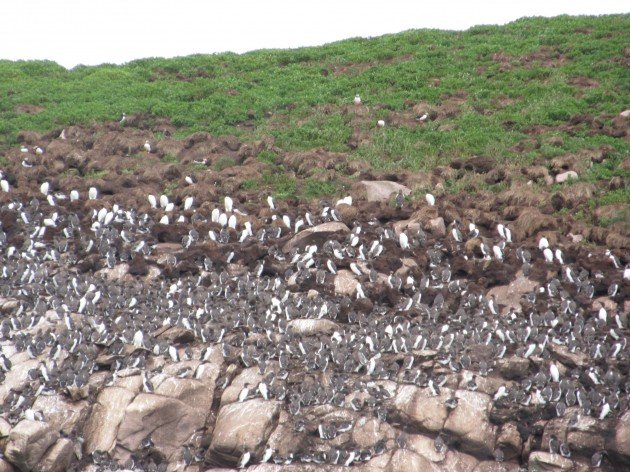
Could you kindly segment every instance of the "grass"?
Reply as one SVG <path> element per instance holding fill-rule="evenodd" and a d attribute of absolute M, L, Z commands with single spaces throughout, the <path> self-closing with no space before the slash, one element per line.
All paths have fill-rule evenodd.
<path fill-rule="evenodd" d="M 85 173 L 83 177 L 86 179 L 101 179 L 107 176 L 110 173 L 106 170 L 94 170 L 96 171 L 92 171 Z"/>
<path fill-rule="evenodd" d="M 201 130 L 217 135 L 234 135 L 250 143 L 271 135 L 281 152 L 317 149 L 347 153 L 348 160 L 364 159 L 379 171 L 428 171 L 453 159 L 482 155 L 521 166 L 585 149 L 610 146 L 612 158 L 588 171 L 580 180 L 595 181 L 628 175 L 619 165 L 630 156 L 630 141 L 592 133 L 587 125 L 564 129 L 569 119 L 582 114 L 600 118 L 609 127 L 614 116 L 630 106 L 630 71 L 627 67 L 630 39 L 630 14 L 591 17 L 525 18 L 503 26 L 478 26 L 462 32 L 417 29 L 371 39 L 351 39 L 317 47 L 282 50 L 262 50 L 240 55 L 229 53 L 165 59 L 157 58 L 142 59 L 123 65 L 79 66 L 70 71 L 50 61 L 0 61 L 0 151 L 16 144 L 19 130 L 52 131 L 69 125 L 118 120 L 122 112 L 168 118 L 177 128 L 176 138 Z M 292 178 L 266 175 L 259 182 L 271 186 L 278 196 L 296 194 L 316 197 L 340 190 L 339 186 L 311 181 L 297 187 Z M 422 102 L 439 111 L 451 105 L 453 112 L 423 126 L 394 124 L 398 119 L 414 117 L 413 105 Z M 277 151 L 261 151 L 257 158 L 281 171 Z M 369 112 L 358 115 L 351 99 L 359 92 Z M 19 113 L 19 105 L 35 105 L 44 109 L 37 114 Z M 215 171 L 234 165 L 228 157 L 214 163 Z M 364 135 L 357 148 L 348 142 L 356 130 Z M 533 139 L 540 144 L 518 152 L 518 145 Z M 576 77 L 593 80 L 597 87 L 579 86 Z M 381 130 L 374 125 L 382 117 L 388 124 Z M 543 127 L 537 136 L 528 131 L 533 126 Z M 547 142 L 551 136 L 562 138 L 552 145 Z M 164 162 L 175 162 L 172 156 L 164 156 Z M 451 183 L 451 189 L 469 186 Z M 253 126 L 238 126 L 246 121 Z"/>
<path fill-rule="evenodd" d="M 213 166 L 214 170 L 218 171 L 219 172 L 230 167 L 232 167 L 236 165 L 236 163 L 234 159 L 230 157 L 226 156 L 223 156 L 216 161 Z"/>
<path fill-rule="evenodd" d="M 166 154 L 161 158 L 162 162 L 167 163 L 172 163 L 174 164 L 179 162 L 179 159 L 175 156 L 171 154 Z"/>

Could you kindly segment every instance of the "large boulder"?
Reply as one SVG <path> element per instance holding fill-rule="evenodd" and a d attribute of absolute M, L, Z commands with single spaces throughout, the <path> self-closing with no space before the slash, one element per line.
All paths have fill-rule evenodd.
<path fill-rule="evenodd" d="M 74 452 L 74 446 L 72 440 L 65 438 L 59 438 L 52 447 L 50 447 L 42 458 L 35 467 L 35 472 L 64 472 L 68 470 L 68 468 L 72 461 Z"/>
<path fill-rule="evenodd" d="M 537 472 L 546 471 L 550 471 L 573 470 L 575 465 L 573 461 L 558 454 L 553 454 L 541 451 L 534 451 L 529 455 L 528 466 L 529 470 Z"/>
<path fill-rule="evenodd" d="M 291 331 L 296 334 L 299 334 L 303 336 L 308 336 L 320 334 L 331 334 L 335 331 L 340 329 L 338 324 L 328 319 L 296 319 L 288 321 L 287 325 L 287 331 Z"/>
<path fill-rule="evenodd" d="M 612 448 L 615 454 L 626 464 L 630 465 L 630 411 L 626 411 L 619 419 L 615 430 L 615 434 Z"/>
<path fill-rule="evenodd" d="M 362 417 L 356 422 L 352 431 L 352 439 L 357 446 L 366 449 L 372 447 L 380 441 L 392 439 L 395 437 L 395 431 L 393 427 L 386 422 L 382 422 L 376 418 L 369 418 Z"/>
<path fill-rule="evenodd" d="M 356 292 L 358 283 L 354 274 L 351 271 L 343 269 L 345 270 L 339 270 L 336 275 L 334 281 L 335 295 L 344 295 L 353 296 Z"/>
<path fill-rule="evenodd" d="M 479 456 L 493 454 L 497 433 L 497 427 L 490 422 L 489 413 L 492 406 L 492 398 L 487 394 L 465 390 L 458 390 L 455 395 L 458 399 L 458 405 L 450 414 L 444 425 L 444 430 L 453 434 L 461 444 L 461 449 Z"/>
<path fill-rule="evenodd" d="M 155 389 L 155 393 L 173 398 L 179 400 L 196 412 L 196 413 L 204 422 L 211 409 L 213 400 L 213 389 L 210 389 L 206 384 L 194 379 L 182 379 L 170 377 L 165 380 Z"/>
<path fill-rule="evenodd" d="M 366 463 L 357 467 L 357 471 L 366 472 L 409 472 L 428 471 L 432 470 L 432 463 L 425 457 L 407 449 L 398 449 L 375 457 Z"/>
<path fill-rule="evenodd" d="M 118 387 L 109 387 L 102 390 L 98 396 L 97 402 L 92 409 L 91 413 L 86 422 L 83 433 L 85 439 L 84 448 L 86 453 L 90 454 L 96 451 L 106 451 L 111 452 L 116 445 L 116 439 L 119 426 L 122 421 L 125 414 L 125 410 L 134 397 L 134 393 L 126 389 Z"/>
<path fill-rule="evenodd" d="M 50 446 L 56 442 L 59 437 L 59 433 L 51 428 L 48 424 L 39 421 L 23 420 L 14 427 L 11 432 L 5 449 L 4 454 L 8 461 L 20 470 L 26 472 L 34 470 L 36 466 L 44 455 Z"/>
<path fill-rule="evenodd" d="M 341 222 L 327 222 L 301 231 L 286 243 L 283 248 L 283 252 L 288 252 L 297 247 L 298 248 L 303 249 L 305 246 L 315 244 L 319 246 L 335 234 L 340 233 L 348 233 L 350 230 L 347 225 Z"/>
<path fill-rule="evenodd" d="M 12 368 L 5 374 L 5 378 L 0 384 L 0 404 L 4 402 L 10 391 L 22 391 L 29 382 L 28 371 L 38 367 L 40 360 L 36 359 L 29 359 L 25 351 L 24 353 L 19 353 L 11 357 Z"/>
<path fill-rule="evenodd" d="M 84 401 L 71 402 L 64 399 L 61 395 L 54 394 L 52 395 L 39 395 L 31 408 L 35 411 L 41 411 L 48 424 L 55 430 L 67 435 L 72 433 L 84 418 L 87 411 L 88 403 Z"/>
<path fill-rule="evenodd" d="M 129 404 L 124 412 L 124 418 L 119 427 L 117 437 L 118 445 L 128 451 L 135 451 L 140 445 L 143 439 L 150 435 L 155 449 L 165 456 L 170 461 L 195 432 L 203 427 L 205 422 L 205 415 L 200 415 L 198 408 L 193 408 L 180 400 L 157 394 L 141 393 Z"/>
<path fill-rule="evenodd" d="M 366 198 L 368 202 L 387 202 L 392 196 L 397 194 L 400 192 L 405 196 L 410 195 L 411 191 L 409 188 L 396 182 L 390 181 L 362 181 L 358 184 L 363 187 L 366 194 Z"/>
<path fill-rule="evenodd" d="M 521 311 L 520 299 L 525 294 L 533 291 L 538 285 L 536 282 L 531 280 L 524 275 L 522 271 L 518 271 L 514 280 L 508 285 L 497 286 L 490 289 L 487 294 L 488 298 L 494 297 L 497 304 L 501 309 L 501 313 L 503 314 L 507 313 L 511 309 L 517 312 Z"/>
<path fill-rule="evenodd" d="M 443 388 L 439 396 L 431 396 L 428 389 L 423 389 L 410 385 L 405 385 L 400 388 L 394 400 L 393 405 L 398 416 L 404 421 L 413 425 L 422 431 L 435 432 L 441 431 L 448 416 L 448 412 L 444 402 L 449 398 L 450 392 Z"/>
<path fill-rule="evenodd" d="M 228 462 L 236 462 L 241 455 L 246 451 L 257 453 L 262 451 L 271 433 L 277 427 L 281 405 L 277 401 L 267 401 L 256 398 L 248 401 L 228 404 L 221 408 L 218 415 L 210 446 L 209 453 Z"/>

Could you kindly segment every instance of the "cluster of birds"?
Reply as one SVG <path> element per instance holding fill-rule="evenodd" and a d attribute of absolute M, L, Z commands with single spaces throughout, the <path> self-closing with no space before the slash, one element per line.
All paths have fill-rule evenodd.
<path fill-rule="evenodd" d="M 179 202 L 149 194 L 147 211 L 104 202 L 102 209 L 83 210 L 79 191 L 53 193 L 45 181 L 31 201 L 4 199 L 2 215 L 14 217 L 15 225 L 0 229 L 0 296 L 18 301 L 14 310 L 0 317 L 0 384 L 13 367 L 10 358 L 15 350 L 41 362 L 28 373 L 29 381 L 21 391 L 11 391 L 2 406 L 3 415 L 12 425 L 24 418 L 46 419 L 32 408 L 38 396 L 61 392 L 71 396 L 86 385 L 95 371 L 110 369 L 104 385 L 112 385 L 124 369 L 141 369 L 145 392 L 153 391 L 151 379 L 162 370 L 146 368 L 151 355 L 174 363 L 196 357 L 191 347 L 162 340 L 154 333 L 165 327 L 180 327 L 190 332 L 201 346 L 219 346 L 227 363 L 258 368 L 261 379 L 257 385 L 245 385 L 239 395 L 239 402 L 256 397 L 284 402 L 293 420 L 295 431 L 319 438 L 310 449 L 281 454 L 267 446 L 261 451 L 245 451 L 238 461 L 241 468 L 255 461 L 287 464 L 294 461 L 348 465 L 364 462 L 387 450 L 383 442 L 368 449 L 325 447 L 326 442 L 353 429 L 352 421 L 310 423 L 304 414 L 317 405 L 330 405 L 389 421 L 393 393 L 383 387 L 383 380 L 414 385 L 438 396 L 452 374 L 466 377 L 468 390 L 477 389 L 476 378 L 492 375 L 498 363 L 513 356 L 536 360 L 526 378 L 500 386 L 494 395 L 495 406 L 534 412 L 552 409 L 555 415 L 588 415 L 603 421 L 627 411 L 630 391 L 627 312 L 590 307 L 595 295 L 607 295 L 623 306 L 620 287 L 630 279 L 630 271 L 611 251 L 591 256 L 606 263 L 606 271 L 592 271 L 580 261 L 570 261 L 544 237 L 534 246 L 517 245 L 507 224 L 489 228 L 456 221 L 445 238 L 438 238 L 419 229 L 395 232 L 391 224 L 381 224 L 376 218 L 353 222 L 350 232 L 285 252 L 281 248 L 294 235 L 325 222 L 340 220 L 338 205 L 353 205 L 351 196 L 306 212 L 290 207 L 282 214 L 272 196 L 266 200 L 273 216 L 255 221 L 229 197 L 213 210 L 199 209 L 191 196 Z M 191 224 L 181 243 L 181 252 L 167 256 L 165 265 L 176 267 L 192 249 L 210 243 L 223 248 L 220 257 L 199 256 L 193 260 L 197 271 L 171 280 L 119 282 L 75 270 L 80 261 L 95 257 L 108 269 L 137 258 L 156 264 L 157 241 L 152 228 L 173 222 Z M 454 271 L 455 259 L 481 265 L 490 261 L 527 274 L 539 263 L 558 274 L 522 300 L 522 313 L 511 307 L 508 314 L 471 281 Z M 290 327 L 292 320 L 333 320 L 339 328 L 330 333 L 300 334 Z M 406 272 L 381 273 L 384 258 L 426 260 L 426 264 Z M 350 270 L 357 285 L 348 295 L 335 295 L 334 282 L 341 269 Z M 554 358 L 555 348 L 584 355 L 584 364 L 566 368 Z M 182 368 L 179 378 L 200 378 L 210 357 L 208 348 L 200 353 L 198 369 Z M 249 261 L 240 256 L 241 250 L 253 244 L 266 248 L 261 259 Z M 182 453 L 185 461 L 204 461 L 204 454 L 187 447 Z M 242 275 L 230 275 L 229 268 L 234 262 L 248 267 Z M 567 442 L 548 446 L 568 457 L 571 452 Z M 465 242 L 478 238 L 480 253 L 467 251 Z M 111 458 L 96 454 L 92 462 L 111 465 Z M 441 434 L 436 439 L 436 450 L 448 447 Z M 87 199 L 99 200 L 98 189 L 90 188 Z M 232 379 L 226 376 L 216 382 L 225 389 Z M 436 206 L 435 196 L 426 194 L 426 205 Z M 457 408 L 457 397 L 447 399 L 449 409 Z M 385 300 L 366 307 L 362 299 Z M 314 288 L 318 294 L 309 297 L 303 287 Z M 328 374 L 329 383 L 319 382 L 322 373 Z"/>

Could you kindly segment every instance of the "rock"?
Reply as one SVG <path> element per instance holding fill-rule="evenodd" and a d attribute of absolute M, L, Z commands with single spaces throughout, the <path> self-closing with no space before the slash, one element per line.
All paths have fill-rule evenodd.
<path fill-rule="evenodd" d="M 497 365 L 499 371 L 502 377 L 507 380 L 522 380 L 527 377 L 530 371 L 530 360 L 514 355 L 498 360 Z M 500 385 L 499 385 L 491 391 L 494 393 Z M 500 378 L 501 382 L 503 382 Z"/>
<path fill-rule="evenodd" d="M 114 449 L 119 426 L 122 421 L 125 414 L 125 409 L 134 397 L 134 393 L 123 388 L 115 387 L 107 387 L 101 391 L 84 427 L 83 433 L 85 440 L 84 449 L 87 454 L 90 454 L 97 450 L 110 452 Z"/>
<path fill-rule="evenodd" d="M 625 463 L 630 464 L 630 411 L 626 411 L 619 419 L 615 431 L 614 442 L 613 450 L 614 448 L 615 453 L 621 455 Z"/>
<path fill-rule="evenodd" d="M 22 471 L 29 471 L 33 470 L 51 445 L 56 442 L 59 437 L 59 433 L 53 430 L 48 424 L 38 421 L 22 420 L 11 431 L 4 453 L 9 462 Z"/>
<path fill-rule="evenodd" d="M 386 440 L 395 438 L 395 429 L 387 423 L 382 422 L 375 418 L 369 418 L 362 417 L 356 422 L 352 431 L 352 440 L 356 443 L 358 447 L 366 449 L 374 446 L 378 441 L 384 439 Z"/>
<path fill-rule="evenodd" d="M 579 415 L 577 423 L 571 426 L 567 432 L 566 439 L 567 443 L 571 445 L 571 449 L 581 456 L 590 457 L 594 452 L 605 449 L 605 440 L 612 428 L 613 419 L 606 419 L 601 421 L 591 416 L 585 415 Z"/>
<path fill-rule="evenodd" d="M 205 423 L 206 417 L 211 410 L 213 399 L 213 390 L 203 383 L 195 379 L 180 379 L 176 377 L 170 377 L 165 380 L 155 389 L 155 393 L 179 400 L 191 408 L 200 419 Z"/>
<path fill-rule="evenodd" d="M 578 351 L 572 352 L 565 346 L 557 345 L 554 343 L 550 343 L 548 347 L 553 357 L 561 362 L 562 364 L 572 368 L 581 367 L 585 366 L 589 361 L 588 355 L 582 352 Z"/>
<path fill-rule="evenodd" d="M 503 451 L 505 460 L 511 460 L 520 457 L 523 445 L 521 437 L 515 424 L 513 423 L 506 423 L 501 426 L 497 439 L 497 447 Z"/>
<path fill-rule="evenodd" d="M 0 418 L 0 439 L 8 437 L 12 428 L 10 423 L 5 419 L 1 417 Z M 0 447 L 1 451 L 2 447 Z"/>
<path fill-rule="evenodd" d="M 428 223 L 425 227 L 425 229 L 431 232 L 434 236 L 439 237 L 444 237 L 446 234 L 446 228 L 444 220 L 442 217 L 438 217 L 429 220 Z"/>
<path fill-rule="evenodd" d="M 471 472 L 475 469 L 479 462 L 476 458 L 468 454 L 463 453 L 457 450 L 448 450 L 447 452 L 445 461 L 440 464 L 440 469 L 443 470 L 463 472 Z"/>
<path fill-rule="evenodd" d="M 397 450 L 383 454 L 372 459 L 366 463 L 356 468 L 360 472 L 409 472 L 428 471 L 432 470 L 432 465 L 430 461 L 424 457 L 412 451 L 405 449 L 397 449 Z"/>
<path fill-rule="evenodd" d="M 323 319 L 296 319 L 292 320 L 287 323 L 287 330 L 305 336 L 315 335 L 320 333 L 323 334 L 331 334 L 335 331 L 340 329 L 339 325 L 331 320 L 322 318 Z"/>
<path fill-rule="evenodd" d="M 222 406 L 236 402 L 242 389 L 246 383 L 249 385 L 250 391 L 250 395 L 253 394 L 258 385 L 262 379 L 262 377 L 257 367 L 252 367 L 243 370 L 238 376 L 234 378 L 230 384 L 223 392 L 220 405 Z"/>
<path fill-rule="evenodd" d="M 36 411 L 41 411 L 46 421 L 54 430 L 59 431 L 67 435 L 74 431 L 78 423 L 82 421 L 87 409 L 88 404 L 86 401 L 70 402 L 66 401 L 62 396 L 56 394 L 52 395 L 39 395 L 33 405 L 32 409 Z"/>
<path fill-rule="evenodd" d="M 448 450 L 446 449 L 439 453 L 435 448 L 435 440 L 427 436 L 414 434 L 408 436 L 407 441 L 406 448 L 411 450 L 424 457 L 432 462 L 437 463 L 443 462 L 446 458 Z"/>
<path fill-rule="evenodd" d="M 520 299 L 524 295 L 535 290 L 538 285 L 538 283 L 528 278 L 519 270 L 516 274 L 515 278 L 509 285 L 498 286 L 494 287 L 488 291 L 487 295 L 488 299 L 494 295 L 496 303 L 501 307 L 501 313 L 506 314 L 511 309 L 517 312 L 521 311 Z"/>
<path fill-rule="evenodd" d="M 37 472 L 66 472 L 73 458 L 74 450 L 74 446 L 71 440 L 66 438 L 59 438 L 53 446 L 49 448 L 41 460 L 34 469 Z"/>
<path fill-rule="evenodd" d="M 494 450 L 497 432 L 497 427 L 490 423 L 489 414 L 492 404 L 492 400 L 490 396 L 483 393 L 464 390 L 457 390 L 455 396 L 459 399 L 458 406 L 449 415 L 444 425 L 444 430 L 458 437 L 458 441 L 461 441 L 461 450 L 477 455 L 491 454 Z"/>
<path fill-rule="evenodd" d="M 627 110 L 622 111 L 619 115 L 625 118 L 630 117 L 630 109 L 625 109 Z"/>
<path fill-rule="evenodd" d="M 14 356 L 10 359 L 13 365 L 11 369 L 6 374 L 5 378 L 0 384 L 0 404 L 4 403 L 5 400 L 10 391 L 22 391 L 29 381 L 28 374 L 29 370 L 37 367 L 40 362 L 38 359 L 28 359 L 28 355 L 24 356 L 20 354 L 18 356 Z M 19 356 L 20 361 L 18 362 L 15 358 Z"/>
<path fill-rule="evenodd" d="M 448 412 L 444 402 L 449 398 L 450 392 L 443 388 L 440 395 L 434 397 L 430 395 L 428 389 L 423 389 L 410 385 L 403 385 L 394 399 L 393 405 L 397 413 L 405 423 L 411 423 L 421 430 L 437 433 L 441 431 L 448 416 Z"/>
<path fill-rule="evenodd" d="M 339 270 L 336 275 L 334 280 L 335 294 L 338 295 L 344 295 L 353 296 L 356 292 L 358 282 L 357 281 L 354 274 L 348 270 Z"/>
<path fill-rule="evenodd" d="M 8 462 L 2 459 L 0 459 L 0 472 L 14 472 L 16 469 Z"/>
<path fill-rule="evenodd" d="M 221 407 L 217 419 L 210 446 L 209 453 L 231 462 L 235 462 L 245 450 L 254 453 L 260 453 L 271 433 L 278 423 L 280 408 L 280 403 L 275 401 L 266 401 L 258 398 L 243 402 L 234 403 Z"/>
<path fill-rule="evenodd" d="M 361 181 L 360 184 L 365 188 L 367 201 L 370 202 L 388 202 L 391 197 L 401 192 L 404 196 L 408 196 L 412 192 L 409 188 L 396 182 L 390 181 Z"/>
<path fill-rule="evenodd" d="M 518 472 L 521 470 L 517 462 L 505 462 L 501 463 L 494 461 L 482 461 L 478 463 L 473 472 Z"/>
<path fill-rule="evenodd" d="M 125 280 L 132 281 L 133 277 L 128 274 L 129 270 L 129 265 L 126 263 L 121 263 L 111 268 L 107 268 L 101 269 L 95 273 L 98 275 L 102 275 L 111 281 L 121 281 Z"/>
<path fill-rule="evenodd" d="M 578 175 L 577 172 L 569 170 L 569 171 L 564 172 L 556 175 L 555 178 L 555 182 L 558 183 L 563 183 L 569 180 L 574 179 L 578 179 Z"/>
<path fill-rule="evenodd" d="M 140 445 L 142 440 L 150 434 L 153 441 L 155 450 L 161 453 L 169 460 L 179 453 L 183 444 L 185 444 L 196 431 L 202 428 L 205 422 L 205 415 L 200 415 L 198 409 L 193 408 L 179 400 L 156 394 L 140 393 L 127 407 L 124 411 L 124 418 L 119 427 L 117 437 L 118 445 L 129 451 L 135 451 Z"/>
<path fill-rule="evenodd" d="M 337 233 L 347 233 L 351 230 L 344 223 L 338 222 L 327 222 L 301 231 L 287 242 L 282 249 L 285 253 L 296 247 L 303 249 L 308 245 L 316 244 L 319 246 L 331 238 L 331 236 Z"/>
<path fill-rule="evenodd" d="M 529 470 L 533 472 L 544 471 L 567 470 L 571 470 L 574 466 L 573 461 L 558 454 L 551 454 L 547 452 L 537 451 L 533 451 L 529 456 L 528 464 Z"/>

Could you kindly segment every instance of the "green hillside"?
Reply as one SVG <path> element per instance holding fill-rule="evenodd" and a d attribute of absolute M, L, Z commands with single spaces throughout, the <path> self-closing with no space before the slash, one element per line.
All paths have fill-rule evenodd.
<path fill-rule="evenodd" d="M 478 155 L 526 165 L 583 150 L 606 148 L 607 164 L 584 178 L 628 177 L 620 165 L 629 154 L 630 144 L 614 126 L 614 118 L 630 106 L 630 14 L 595 17 L 524 18 L 504 26 L 477 26 L 463 32 L 416 30 L 370 39 L 351 39 L 323 46 L 290 50 L 265 50 L 242 54 L 198 55 L 172 59 L 146 58 L 123 65 L 80 66 L 69 71 L 54 63 L 42 61 L 0 61 L 0 149 L 16 145 L 19 130 L 56 131 L 67 125 L 119 120 L 122 112 L 168 118 L 182 136 L 198 130 L 218 135 L 234 135 L 246 142 L 273 135 L 276 147 L 285 151 L 316 149 L 348 153 L 348 159 L 366 159 L 376 171 L 423 170 Z M 367 111 L 359 116 L 353 110 L 352 99 L 359 92 Z M 427 123 L 418 123 L 418 115 L 429 113 Z M 385 119 L 386 127 L 377 129 L 376 120 Z"/>

